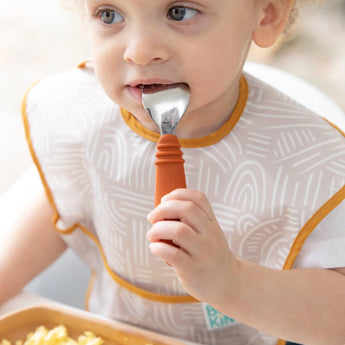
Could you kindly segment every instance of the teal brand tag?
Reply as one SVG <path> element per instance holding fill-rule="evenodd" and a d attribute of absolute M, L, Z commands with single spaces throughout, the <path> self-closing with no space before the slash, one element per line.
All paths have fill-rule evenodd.
<path fill-rule="evenodd" d="M 235 320 L 219 312 L 214 308 L 210 305 L 209 305 L 205 303 L 202 304 L 205 318 L 208 330 L 213 330 L 221 328 L 228 327 L 235 324 L 236 322 Z"/>

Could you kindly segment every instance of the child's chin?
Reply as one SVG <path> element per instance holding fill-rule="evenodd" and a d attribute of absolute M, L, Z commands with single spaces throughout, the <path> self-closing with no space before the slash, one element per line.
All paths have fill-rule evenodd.
<path fill-rule="evenodd" d="M 152 120 L 148 113 L 142 108 L 140 109 L 127 110 L 144 126 L 144 127 L 152 131 L 159 133 L 159 130 Z"/>

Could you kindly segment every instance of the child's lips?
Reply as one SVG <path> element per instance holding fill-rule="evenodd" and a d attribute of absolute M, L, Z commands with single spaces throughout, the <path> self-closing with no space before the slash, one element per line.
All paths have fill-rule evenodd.
<path fill-rule="evenodd" d="M 129 92 L 135 99 L 141 103 L 142 101 L 142 96 L 143 92 L 148 93 L 153 93 L 164 90 L 176 87 L 177 86 L 182 84 L 184 83 L 139 83 L 135 84 L 132 84 L 127 86 Z"/>
<path fill-rule="evenodd" d="M 154 83 L 156 84 L 151 84 L 147 85 L 143 84 L 139 84 L 137 87 L 143 91 L 141 92 L 148 93 L 152 93 L 164 90 L 173 88 L 181 84 L 181 83 L 162 84 L 158 84 Z"/>

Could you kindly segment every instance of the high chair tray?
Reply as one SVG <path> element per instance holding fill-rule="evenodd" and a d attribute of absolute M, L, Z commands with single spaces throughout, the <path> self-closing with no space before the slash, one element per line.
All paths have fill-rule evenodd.
<path fill-rule="evenodd" d="M 23 309 L 0 317 L 0 340 L 7 339 L 13 343 L 18 340 L 25 341 L 28 333 L 34 332 L 37 327 L 44 326 L 50 329 L 63 324 L 67 329 L 69 334 L 72 338 L 76 339 L 86 331 L 90 331 L 103 338 L 105 345 L 185 345 L 181 342 L 162 335 L 129 325 L 97 317 L 92 314 L 72 308 L 61 306 L 52 307 L 40 306 Z"/>

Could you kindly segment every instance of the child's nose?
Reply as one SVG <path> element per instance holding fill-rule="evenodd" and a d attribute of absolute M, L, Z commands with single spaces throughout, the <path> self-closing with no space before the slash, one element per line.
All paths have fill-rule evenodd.
<path fill-rule="evenodd" d="M 151 63 L 158 63 L 166 61 L 169 57 L 168 45 L 161 33 L 155 32 L 146 28 L 139 28 L 133 31 L 126 43 L 126 46 L 123 57 L 125 61 L 131 63 L 141 65 L 147 65 Z"/>

